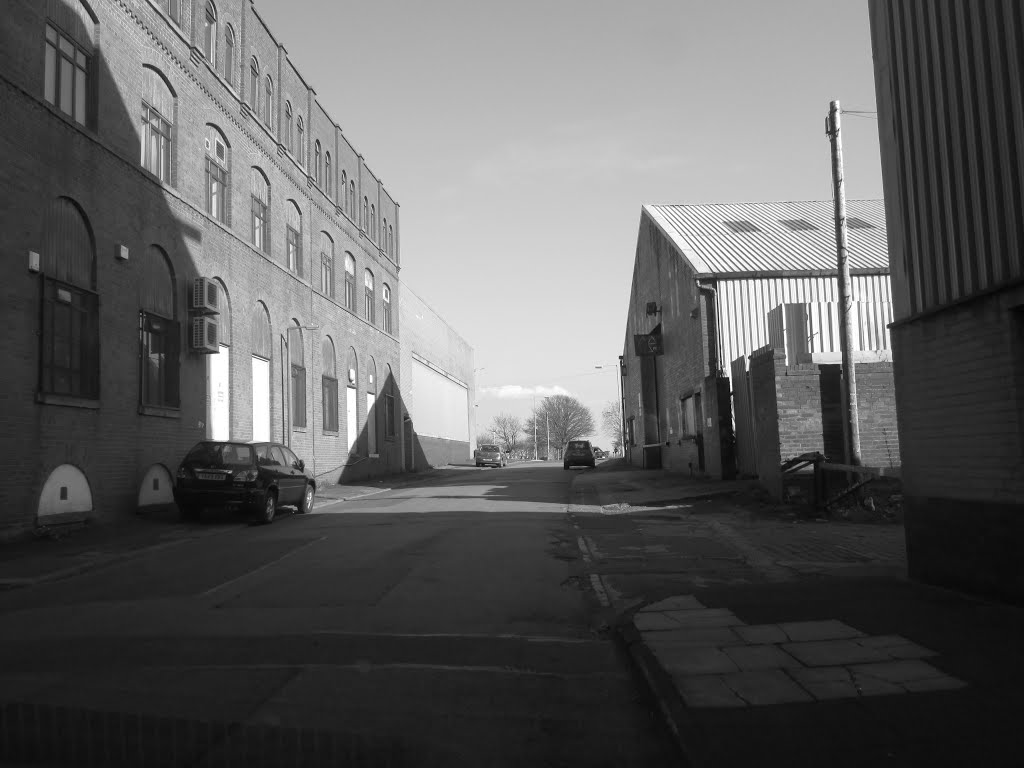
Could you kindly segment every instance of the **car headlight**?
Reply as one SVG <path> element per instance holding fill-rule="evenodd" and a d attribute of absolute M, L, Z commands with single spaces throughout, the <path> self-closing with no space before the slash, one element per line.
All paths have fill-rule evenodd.
<path fill-rule="evenodd" d="M 178 469 L 176 477 L 179 479 L 187 479 L 192 476 L 192 472 L 185 466 L 181 465 Z"/>

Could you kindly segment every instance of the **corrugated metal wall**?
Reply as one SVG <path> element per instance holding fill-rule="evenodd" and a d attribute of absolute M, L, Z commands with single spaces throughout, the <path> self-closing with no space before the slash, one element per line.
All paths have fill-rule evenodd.
<path fill-rule="evenodd" d="M 719 279 L 717 283 L 717 303 L 719 338 L 719 359 L 726 365 L 740 356 L 748 356 L 755 350 L 769 343 L 768 312 L 781 303 L 838 302 L 837 280 L 832 277 L 795 277 L 779 278 Z M 886 303 L 891 301 L 889 275 L 855 275 L 852 280 L 853 301 Z"/>
<path fill-rule="evenodd" d="M 1024 275 L 1024 64 L 1024 8 L 1019 0 L 987 0 L 978 3 L 953 0 L 870 0 L 880 142 L 897 320 L 1009 282 Z"/>

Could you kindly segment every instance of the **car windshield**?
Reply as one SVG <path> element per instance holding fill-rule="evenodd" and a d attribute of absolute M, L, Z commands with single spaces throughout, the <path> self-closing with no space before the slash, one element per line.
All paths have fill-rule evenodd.
<path fill-rule="evenodd" d="M 483 445 L 480 450 L 487 452 L 497 452 L 500 450 L 498 446 L 494 445 Z"/>
<path fill-rule="evenodd" d="M 589 446 L 586 441 L 571 441 L 568 445 L 569 448 L 573 450 L 586 450 Z"/>
<path fill-rule="evenodd" d="M 243 444 L 215 442 L 204 442 L 196 445 L 185 457 L 185 462 L 196 465 L 210 467 L 248 466 L 253 464 L 253 454 L 251 446 Z"/>

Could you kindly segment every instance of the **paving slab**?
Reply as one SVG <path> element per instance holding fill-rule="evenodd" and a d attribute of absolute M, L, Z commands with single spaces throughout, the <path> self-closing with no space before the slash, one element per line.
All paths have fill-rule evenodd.
<path fill-rule="evenodd" d="M 721 650 L 713 647 L 701 646 L 680 646 L 675 648 L 654 650 L 656 657 L 665 669 L 674 674 L 685 675 L 700 675 L 721 674 L 739 671 L 738 665 Z"/>
<path fill-rule="evenodd" d="M 731 628 L 743 641 L 751 644 L 784 643 L 790 640 L 789 638 L 780 626 L 775 624 L 759 625 L 737 626 Z"/>
<path fill-rule="evenodd" d="M 651 647 L 692 646 L 700 646 L 723 647 L 745 643 L 735 632 L 742 627 L 705 627 L 703 628 L 691 628 L 652 632 L 644 632 L 644 641 Z"/>
<path fill-rule="evenodd" d="M 688 706 L 696 708 L 742 708 L 748 706 L 746 701 L 741 698 L 726 684 L 721 676 L 715 675 L 689 676 L 680 675 L 672 676 L 681 696 Z"/>
<path fill-rule="evenodd" d="M 789 670 L 789 674 L 800 686 L 811 694 L 816 700 L 825 701 L 847 698 L 858 698 L 861 694 L 849 669 L 845 667 L 819 667 L 813 668 L 801 667 Z"/>
<path fill-rule="evenodd" d="M 820 621 L 786 622 L 778 625 L 786 634 L 790 640 L 796 642 L 846 639 L 864 636 L 864 633 L 840 621 L 834 620 Z"/>
<path fill-rule="evenodd" d="M 755 670 L 724 675 L 724 682 L 739 696 L 753 706 L 761 706 L 791 703 L 811 702 L 814 698 L 782 670 Z"/>
<path fill-rule="evenodd" d="M 746 645 L 721 648 L 723 652 L 742 670 L 747 671 L 753 670 L 780 669 L 796 667 L 802 667 L 803 665 L 776 645 Z"/>
<path fill-rule="evenodd" d="M 862 663 L 887 661 L 892 658 L 883 650 L 864 646 L 853 640 L 828 640 L 824 641 L 794 642 L 782 644 L 781 648 L 807 666 L 838 666 Z"/>
<path fill-rule="evenodd" d="M 667 611 L 690 610 L 702 610 L 707 608 L 693 595 L 680 595 L 661 600 L 647 605 L 641 608 L 638 612 L 654 612 Z"/>

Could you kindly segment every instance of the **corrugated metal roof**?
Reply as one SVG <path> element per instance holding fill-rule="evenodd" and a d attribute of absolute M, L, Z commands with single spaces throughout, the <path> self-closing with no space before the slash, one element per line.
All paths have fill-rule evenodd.
<path fill-rule="evenodd" d="M 676 245 L 699 275 L 757 274 L 818 271 L 836 272 L 836 255 L 833 201 L 815 201 L 684 205 L 644 205 L 643 209 Z M 889 270 L 889 266 L 884 202 L 880 200 L 847 200 L 847 218 L 855 217 L 871 224 L 870 228 L 847 228 L 850 269 Z M 793 220 L 805 220 L 812 228 L 793 229 Z"/>

